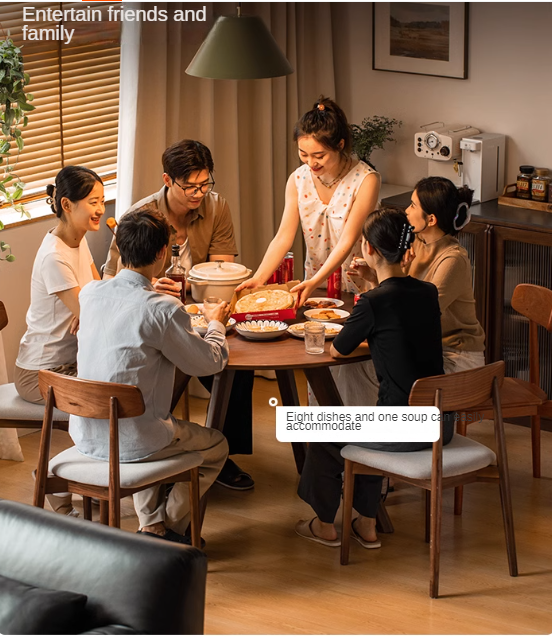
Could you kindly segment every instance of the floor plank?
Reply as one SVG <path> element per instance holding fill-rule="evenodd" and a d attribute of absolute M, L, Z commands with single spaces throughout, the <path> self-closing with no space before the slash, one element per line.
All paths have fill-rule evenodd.
<path fill-rule="evenodd" d="M 393 535 L 382 535 L 383 548 L 368 552 L 353 542 L 349 566 L 340 567 L 338 550 L 310 543 L 296 536 L 293 530 L 296 519 L 312 516 L 311 509 L 296 496 L 297 480 L 291 446 L 275 441 L 274 409 L 268 406 L 268 398 L 279 396 L 276 382 L 256 378 L 254 456 L 235 457 L 239 464 L 256 478 L 255 490 L 241 493 L 216 485 L 212 490 L 202 535 L 206 538 L 209 569 L 205 630 L 212 634 L 545 634 L 552 632 L 552 433 L 542 432 L 542 480 L 531 478 L 530 432 L 526 428 L 507 424 L 506 430 L 513 495 L 514 517 L 520 577 L 509 578 L 498 491 L 494 485 L 479 484 L 466 487 L 462 517 L 453 516 L 452 492 L 445 493 L 441 561 L 441 598 L 432 601 L 428 596 L 429 578 L 428 545 L 423 541 L 424 507 L 421 491 L 400 484 L 388 499 L 388 509 L 396 529 Z M 38 433 L 20 438 L 26 459 L 24 463 L 0 461 L 0 497 L 31 503 L 33 484 L 30 474 L 37 459 Z M 488 422 L 469 427 L 470 436 L 493 447 L 493 434 Z M 131 500 L 124 501 L 122 527 L 133 532 L 137 523 Z M 191 420 L 204 422 L 206 400 L 191 399 Z M 59 451 L 71 444 L 67 435 L 56 431 L 54 435 L 54 451 Z M 300 381 L 300 393 L 305 401 L 305 385 Z"/>

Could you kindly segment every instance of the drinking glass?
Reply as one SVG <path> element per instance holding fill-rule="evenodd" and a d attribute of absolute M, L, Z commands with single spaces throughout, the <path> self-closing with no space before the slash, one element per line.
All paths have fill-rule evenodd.
<path fill-rule="evenodd" d="M 209 310 L 213 309 L 222 302 L 222 299 L 218 297 L 212 296 L 210 296 L 205 298 L 203 302 L 204 306 L 205 309 Z"/>
<path fill-rule="evenodd" d="M 304 331 L 305 349 L 307 354 L 320 354 L 324 353 L 325 335 L 325 328 L 324 324 L 312 321 L 305 322 Z"/>

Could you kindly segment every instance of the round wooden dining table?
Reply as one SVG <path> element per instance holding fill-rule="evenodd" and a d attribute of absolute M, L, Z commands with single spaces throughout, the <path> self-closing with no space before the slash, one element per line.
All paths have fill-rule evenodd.
<path fill-rule="evenodd" d="M 324 354 L 306 354 L 304 340 L 293 337 L 286 333 L 273 340 L 266 341 L 248 340 L 233 330 L 226 336 L 229 347 L 229 362 L 223 371 L 215 375 L 206 418 L 206 426 L 222 430 L 225 420 L 228 403 L 236 370 L 275 370 L 283 406 L 300 406 L 294 373 L 295 369 L 303 371 L 320 406 L 343 406 L 342 402 L 329 367 L 355 363 L 371 358 L 367 347 L 364 355 L 338 359 L 332 358 L 329 353 L 332 340 L 326 340 Z M 190 378 L 180 372 L 176 376 L 173 407 L 184 391 Z M 302 443 L 292 443 L 293 451 L 298 471 L 301 472 L 304 462 L 306 446 Z M 352 297 L 345 306 L 352 304 Z"/>

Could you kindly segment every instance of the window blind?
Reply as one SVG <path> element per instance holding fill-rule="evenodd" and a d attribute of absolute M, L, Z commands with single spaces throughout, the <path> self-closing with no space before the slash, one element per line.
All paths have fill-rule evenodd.
<path fill-rule="evenodd" d="M 107 14 L 108 3 L 95 2 L 90 5 L 102 13 L 102 20 L 91 22 L 63 22 L 64 29 L 76 29 L 69 45 L 57 40 L 23 40 L 23 25 L 33 29 L 55 29 L 61 22 L 23 21 L 23 7 L 29 3 L 2 3 L 0 5 L 0 24 L 2 37 L 9 35 L 17 45 L 22 46 L 25 71 L 30 75 L 31 81 L 27 89 L 34 97 L 35 110 L 29 113 L 29 125 L 22 130 L 25 146 L 19 158 L 15 172 L 26 185 L 24 198 L 43 191 L 46 184 L 53 182 L 58 171 L 65 165 L 83 165 L 94 170 L 104 177 L 116 172 L 119 92 L 120 44 L 120 22 L 109 22 Z M 36 3 L 36 9 L 83 9 L 83 3 Z"/>

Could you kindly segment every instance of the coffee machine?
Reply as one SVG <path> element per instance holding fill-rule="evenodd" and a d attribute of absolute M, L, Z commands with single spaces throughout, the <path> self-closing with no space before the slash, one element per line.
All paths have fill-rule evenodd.
<path fill-rule="evenodd" d="M 500 134 L 482 133 L 477 129 L 467 125 L 444 125 L 441 121 L 419 127 L 422 129 L 414 135 L 414 149 L 416 156 L 428 159 L 428 176 L 439 176 L 446 177 L 459 187 L 465 185 L 474 190 L 473 201 L 481 203 L 501 196 L 504 186 L 505 156 L 505 136 Z M 440 123 L 438 127 L 433 126 Z"/>

